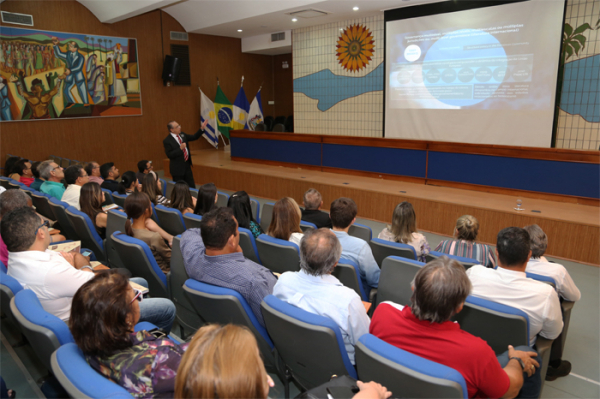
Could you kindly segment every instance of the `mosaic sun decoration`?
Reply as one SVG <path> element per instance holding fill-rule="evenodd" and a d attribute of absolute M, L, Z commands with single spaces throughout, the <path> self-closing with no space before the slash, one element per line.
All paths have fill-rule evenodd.
<path fill-rule="evenodd" d="M 346 28 L 339 37 L 337 42 L 336 53 L 338 61 L 344 69 L 353 72 L 359 71 L 367 66 L 373 57 L 375 45 L 374 44 L 374 39 L 370 30 L 361 24 L 354 24 Z"/>

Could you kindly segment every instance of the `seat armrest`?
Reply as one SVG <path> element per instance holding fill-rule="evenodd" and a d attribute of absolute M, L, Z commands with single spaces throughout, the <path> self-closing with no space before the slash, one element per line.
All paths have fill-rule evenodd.
<path fill-rule="evenodd" d="M 550 340 L 539 335 L 538 334 L 535 345 L 541 359 L 538 359 L 541 369 L 541 377 L 542 383 L 545 379 L 550 358 L 551 348 L 554 340 Z"/>

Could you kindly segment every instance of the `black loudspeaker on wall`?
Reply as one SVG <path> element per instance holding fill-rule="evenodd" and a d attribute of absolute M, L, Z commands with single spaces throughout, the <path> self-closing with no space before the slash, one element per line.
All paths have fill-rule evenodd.
<path fill-rule="evenodd" d="M 180 60 L 170 55 L 166 55 L 164 61 L 163 65 L 162 78 L 165 83 L 169 81 L 171 82 L 176 80 L 179 73 L 180 67 Z"/>

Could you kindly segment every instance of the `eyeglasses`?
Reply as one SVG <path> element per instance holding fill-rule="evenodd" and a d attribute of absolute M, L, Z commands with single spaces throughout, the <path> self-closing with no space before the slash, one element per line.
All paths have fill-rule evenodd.
<path fill-rule="evenodd" d="M 56 167 L 55 167 L 51 170 L 53 171 L 57 169 L 61 169 L 62 171 L 62 167 L 58 166 Z"/>
<path fill-rule="evenodd" d="M 141 302 L 143 298 L 142 293 L 142 291 L 135 289 L 133 289 L 134 293 L 135 293 L 134 297 L 130 302 L 129 304 L 132 304 L 136 299 L 140 302 Z"/>
<path fill-rule="evenodd" d="M 49 225 L 50 225 L 48 220 L 45 220 L 41 225 L 37 227 L 34 235 L 37 235 L 38 230 L 43 227 L 45 227 L 43 226 L 49 227 Z"/>

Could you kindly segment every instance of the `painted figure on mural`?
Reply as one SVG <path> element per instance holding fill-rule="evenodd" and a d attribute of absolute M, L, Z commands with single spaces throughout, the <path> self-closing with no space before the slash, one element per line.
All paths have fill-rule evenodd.
<path fill-rule="evenodd" d="M 50 92 L 44 92 L 44 88 L 40 79 L 34 79 L 31 84 L 31 92 L 26 91 L 21 82 L 23 77 L 21 74 L 21 79 L 14 75 L 12 75 L 9 80 L 11 82 L 16 84 L 18 92 L 27 102 L 27 106 L 23 114 L 23 119 L 49 119 L 57 116 L 51 103 L 54 96 L 59 92 L 63 77 L 61 76 L 57 77 L 58 82 Z"/>
<path fill-rule="evenodd" d="M 34 55 L 35 53 L 35 67 L 36 73 L 40 73 L 43 72 L 44 68 L 44 64 L 42 50 L 42 46 L 34 46 L 35 50 Z"/>
<path fill-rule="evenodd" d="M 72 104 L 81 103 L 72 95 L 72 90 L 76 85 L 82 103 L 86 105 L 89 104 L 85 78 L 83 72 L 83 68 L 85 64 L 85 59 L 83 54 L 79 53 L 79 45 L 74 41 L 68 42 L 68 52 L 66 53 L 61 50 L 58 44 L 59 42 L 56 37 L 52 37 L 52 41 L 54 45 L 54 52 L 55 56 L 65 62 L 65 85 L 64 92 L 66 104 Z"/>
<path fill-rule="evenodd" d="M 45 71 L 52 68 L 50 64 L 51 55 L 52 49 L 50 46 L 43 46 L 42 59 L 43 57 L 43 67 L 44 71 Z"/>
<path fill-rule="evenodd" d="M 26 60 L 25 63 L 25 76 L 30 76 L 34 74 L 35 74 L 34 61 L 35 55 L 33 49 L 31 45 L 27 45 L 25 48 L 24 59 Z"/>
<path fill-rule="evenodd" d="M 1 43 L 0 48 L 0 67 L 3 69 L 5 69 L 6 65 L 6 43 Z"/>
<path fill-rule="evenodd" d="M 12 115 L 10 110 L 11 102 L 9 98 L 8 88 L 6 79 L 0 76 L 0 120 L 4 121 L 8 121 L 13 120 Z"/>
<path fill-rule="evenodd" d="M 126 96 L 127 94 L 123 83 L 121 79 L 120 68 L 120 64 L 122 61 L 122 51 L 121 46 L 118 42 L 113 53 L 108 53 L 106 63 L 106 83 L 108 86 L 108 101 L 110 105 L 126 102 L 126 100 L 122 101 L 121 97 Z"/>
<path fill-rule="evenodd" d="M 106 100 L 105 85 L 104 86 L 105 80 L 105 72 L 101 72 L 96 75 L 94 82 L 94 85 L 91 91 L 93 100 L 96 105 Z"/>
<path fill-rule="evenodd" d="M 22 51 L 23 51 L 22 47 L 17 44 L 13 52 L 14 66 L 17 71 L 24 71 L 23 64 L 23 55 Z"/>

